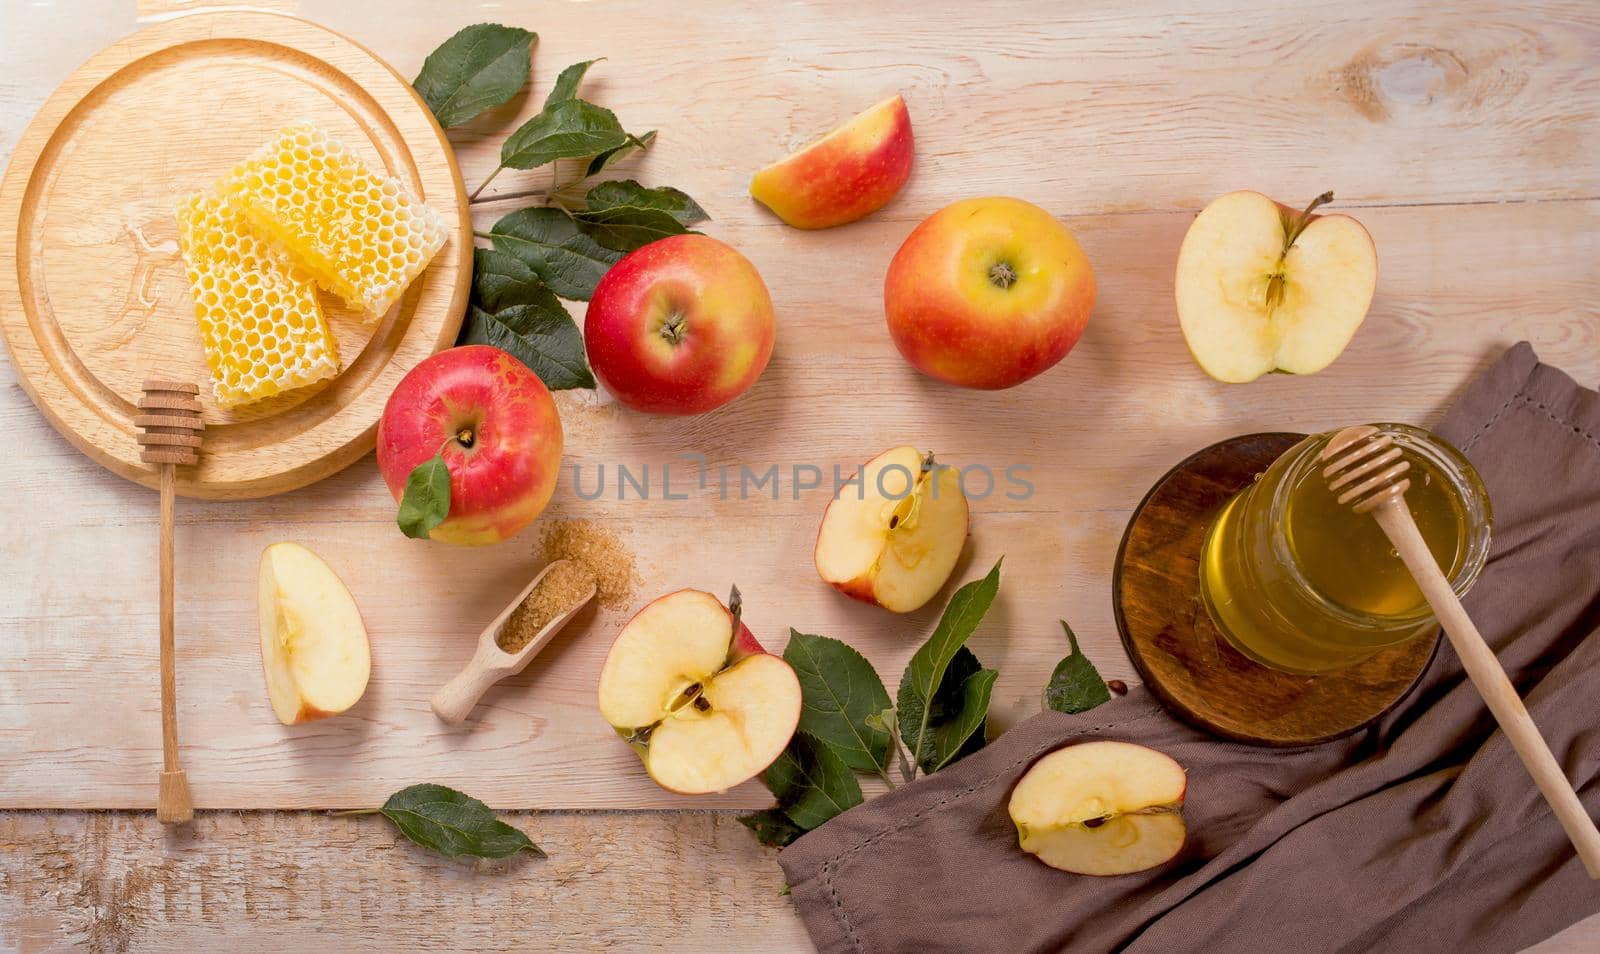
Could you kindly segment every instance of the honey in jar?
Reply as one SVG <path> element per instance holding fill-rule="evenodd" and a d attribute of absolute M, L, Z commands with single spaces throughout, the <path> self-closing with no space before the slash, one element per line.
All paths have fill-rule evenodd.
<path fill-rule="evenodd" d="M 1312 674 L 1347 668 L 1386 647 L 1435 631 L 1438 624 L 1419 589 L 1375 519 L 1338 504 L 1321 472 L 1319 456 L 1333 432 L 1308 437 L 1284 453 L 1256 481 L 1225 504 L 1208 531 L 1201 557 L 1200 588 L 1205 607 L 1218 630 L 1242 653 L 1260 663 L 1281 670 Z M 1479 575 L 1488 553 L 1492 518 L 1487 493 L 1471 464 L 1450 444 L 1422 429 L 1400 424 L 1379 424 L 1393 439 L 1410 465 L 1405 500 L 1427 545 L 1459 596 L 1465 593 Z"/>

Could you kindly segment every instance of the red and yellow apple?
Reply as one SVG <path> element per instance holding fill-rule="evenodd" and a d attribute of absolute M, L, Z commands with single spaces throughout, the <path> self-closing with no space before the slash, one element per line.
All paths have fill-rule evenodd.
<path fill-rule="evenodd" d="M 761 773 L 783 752 L 798 725 L 802 694 L 796 674 L 785 660 L 764 650 L 741 620 L 736 590 L 731 609 L 709 593 L 685 588 L 646 604 L 620 632 L 604 662 L 598 685 L 599 712 L 640 757 L 650 777 L 665 789 L 686 795 L 724 791 Z"/>
<path fill-rule="evenodd" d="M 286 726 L 345 712 L 363 696 L 370 674 L 370 646 L 360 613 L 348 589 L 329 566 L 310 550 L 293 542 L 269 545 L 262 553 L 258 575 L 258 606 L 261 648 L 267 692 L 275 716 Z"/>
<path fill-rule="evenodd" d="M 791 226 L 804 229 L 821 229 L 856 221 L 889 203 L 909 178 L 913 160 L 914 142 L 909 115 L 902 96 L 896 95 L 873 106 L 792 155 L 759 171 L 752 179 L 749 193 Z"/>
<path fill-rule="evenodd" d="M 936 465 L 931 455 L 925 456 L 911 446 L 900 446 L 879 455 L 861 468 L 859 480 L 843 485 L 824 513 L 813 553 L 820 578 L 848 596 L 899 613 L 911 612 L 928 602 L 947 582 L 965 544 L 968 522 L 968 505 L 956 469 Z"/>
<path fill-rule="evenodd" d="M 1130 874 L 1163 864 L 1179 854 L 1187 835 L 1181 812 L 1187 785 L 1186 773 L 1178 763 L 1165 754 L 1143 746 L 1118 741 L 1100 740 L 1071 745 L 1044 756 L 1025 773 L 1013 790 L 1007 809 L 1018 831 L 1020 847 L 1054 869 L 1080 874 L 1106 876 Z"/>
<path fill-rule="evenodd" d="M 1377 257 L 1371 236 L 1356 219 L 1343 214 L 1315 215 L 1315 209 L 1332 199 L 1332 192 L 1319 197 L 1302 212 L 1285 207 L 1256 191 L 1233 191 L 1214 200 L 1194 219 L 1181 246 L 1175 280 L 1175 296 L 1180 326 L 1194 359 L 1207 374 L 1222 382 L 1245 383 L 1273 370 L 1305 375 L 1324 369 L 1343 351 L 1366 316 L 1377 284 Z"/>
<path fill-rule="evenodd" d="M 561 422 L 548 389 L 526 365 L 505 351 L 484 344 L 452 348 L 425 359 L 407 373 L 390 396 L 378 425 L 376 461 L 396 502 L 402 498 L 409 475 L 419 465 L 442 453 L 450 474 L 449 516 L 430 532 L 430 539 L 455 544 L 480 546 L 510 538 L 536 518 L 548 503 L 557 481 L 563 445 Z"/>
<path fill-rule="evenodd" d="M 584 323 L 587 357 L 600 382 L 622 403 L 634 409 L 665 414 L 692 414 L 712 410 L 738 397 L 754 383 L 769 362 L 775 335 L 775 320 L 770 294 L 753 264 L 729 245 L 704 235 L 688 234 L 659 239 L 628 254 L 607 272 L 594 291 Z"/>
<path fill-rule="evenodd" d="M 1043 209 L 1015 198 L 977 198 L 956 202 L 920 223 L 893 257 L 885 281 L 885 307 L 889 331 L 901 354 L 920 371 L 945 382 L 975 389 L 1000 389 L 1014 386 L 1056 365 L 1077 343 L 1090 317 L 1096 294 L 1095 276 L 1084 253 L 1070 231 Z"/>

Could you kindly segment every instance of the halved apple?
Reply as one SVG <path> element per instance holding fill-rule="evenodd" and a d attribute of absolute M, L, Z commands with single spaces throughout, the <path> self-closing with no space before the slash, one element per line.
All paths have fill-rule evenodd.
<path fill-rule="evenodd" d="M 792 668 L 781 657 L 766 653 L 740 619 L 736 589 L 731 610 L 708 592 L 686 589 L 663 596 L 644 607 L 620 632 L 604 663 L 597 689 L 601 714 L 638 754 L 653 780 L 666 789 L 687 795 L 724 791 L 761 773 L 784 751 L 799 722 L 802 689 Z"/>
<path fill-rule="evenodd" d="M 360 613 L 348 589 L 330 567 L 309 549 L 294 543 L 276 543 L 264 549 L 259 566 L 258 602 L 262 656 L 269 699 L 275 715 L 286 726 L 338 714 L 350 708 L 363 696 L 370 674 L 370 646 Z"/>
<path fill-rule="evenodd" d="M 965 543 L 969 508 L 956 469 L 936 465 L 931 454 L 925 456 L 911 446 L 893 448 L 864 465 L 859 481 L 843 485 L 824 513 L 813 555 L 820 578 L 848 596 L 900 613 L 911 612 L 928 602 L 949 579 Z"/>
<path fill-rule="evenodd" d="M 759 171 L 752 179 L 750 193 L 789 225 L 805 229 L 826 228 L 858 220 L 890 202 L 909 178 L 915 147 L 909 117 L 903 98 L 897 95 L 880 102 L 792 155 Z"/>
<path fill-rule="evenodd" d="M 1377 281 L 1377 257 L 1371 236 L 1356 219 L 1342 214 L 1316 216 L 1313 211 L 1333 198 L 1326 192 L 1301 212 L 1291 210 L 1254 191 L 1236 191 L 1217 198 L 1202 211 L 1189 228 L 1179 254 L 1175 282 L 1175 296 L 1180 325 L 1194 359 L 1207 374 L 1223 382 L 1244 383 L 1275 370 L 1298 374 L 1312 374 L 1328 366 L 1345 348 L 1367 314 Z"/>
<path fill-rule="evenodd" d="M 1054 869 L 1080 874 L 1106 876 L 1135 873 L 1164 863 L 1178 854 L 1187 835 L 1181 814 L 1187 784 L 1186 773 L 1176 761 L 1156 750 L 1125 742 L 1104 740 L 1076 744 L 1054 751 L 1035 763 L 1014 787 L 1008 813 L 1017 827 L 1020 847 Z"/>

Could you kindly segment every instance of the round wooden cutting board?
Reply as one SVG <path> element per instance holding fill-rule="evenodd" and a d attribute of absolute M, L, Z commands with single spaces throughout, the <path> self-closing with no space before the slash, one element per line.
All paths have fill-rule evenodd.
<path fill-rule="evenodd" d="M 53 94 L 21 137 L 0 188 L 0 325 L 24 389 L 56 429 L 87 455 L 124 477 L 153 487 L 156 471 L 141 463 L 133 420 L 144 377 L 153 373 L 201 385 L 206 429 L 201 464 L 180 470 L 180 493 L 209 498 L 258 497 L 301 487 L 338 471 L 372 448 L 376 425 L 388 395 L 406 370 L 456 338 L 470 282 L 472 255 L 467 201 L 449 143 L 408 83 L 375 55 L 344 36 L 292 17 L 260 12 L 228 11 L 188 15 L 156 24 L 106 49 L 83 65 Z M 312 119 L 420 195 L 451 226 L 451 238 L 399 304 L 372 326 L 327 294 L 320 297 L 339 345 L 342 372 L 329 381 L 227 412 L 214 407 L 177 237 L 174 207 L 181 196 L 204 189 L 288 124 Z"/>
<path fill-rule="evenodd" d="M 1119 550 L 1113 582 L 1113 605 L 1123 644 L 1142 679 L 1168 710 L 1193 725 L 1232 741 L 1289 748 L 1331 741 L 1373 722 L 1409 693 L 1429 665 L 1438 643 L 1438 632 L 1384 650 L 1346 670 L 1314 676 L 1282 672 L 1257 664 L 1234 648 L 1213 624 L 1199 594 L 1199 562 L 1206 531 L 1222 505 L 1253 482 L 1276 458 L 1306 435 L 1291 433 L 1263 433 L 1235 437 L 1207 447 L 1179 463 L 1152 488 L 1132 515 Z"/>

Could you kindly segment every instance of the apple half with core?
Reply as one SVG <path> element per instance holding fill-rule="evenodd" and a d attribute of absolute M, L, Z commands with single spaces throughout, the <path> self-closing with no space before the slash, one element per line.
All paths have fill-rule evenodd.
<path fill-rule="evenodd" d="M 813 556 L 820 578 L 848 596 L 900 613 L 911 612 L 928 602 L 948 581 L 966 541 L 969 508 L 957 471 L 908 445 L 889 450 L 865 464 L 855 481 L 843 485 L 824 513 Z"/>
<path fill-rule="evenodd" d="M 1330 191 L 1318 197 L 1302 212 L 1287 208 L 1256 191 L 1235 191 L 1213 200 L 1191 224 L 1180 249 L 1175 280 L 1175 297 L 1180 326 L 1193 358 L 1209 376 L 1226 383 L 1245 383 L 1271 371 L 1308 375 L 1324 369 L 1344 350 L 1367 314 L 1376 287 L 1378 263 L 1374 244 L 1367 230 L 1355 219 L 1343 214 L 1316 215 L 1314 211 L 1334 198 Z"/>
<path fill-rule="evenodd" d="M 348 589 L 330 567 L 310 550 L 293 542 L 268 545 L 261 555 L 258 577 L 258 603 L 262 656 L 267 690 L 273 713 L 286 726 L 345 712 L 363 696 L 370 674 L 370 646 L 360 613 Z"/>
<path fill-rule="evenodd" d="M 1039 206 L 1014 198 L 975 198 L 954 203 L 919 224 L 896 253 L 885 277 L 884 300 L 889 333 L 900 352 L 916 369 L 945 382 L 974 389 L 999 389 L 1013 387 L 1053 367 L 1069 353 L 1084 331 L 1096 298 L 1095 276 L 1084 252 L 1068 229 Z"/>
<path fill-rule="evenodd" d="M 492 544 L 513 536 L 539 516 L 551 497 L 558 477 L 563 446 L 562 428 L 553 399 L 541 380 L 521 361 L 501 349 L 483 344 L 447 349 L 420 362 L 405 375 L 390 396 L 379 423 L 376 446 L 378 467 L 396 502 L 404 501 L 412 472 L 440 457 L 448 472 L 444 519 L 429 530 L 406 530 L 445 543 L 468 545 Z"/>
<path fill-rule="evenodd" d="M 749 193 L 791 226 L 804 229 L 820 229 L 853 222 L 881 208 L 893 199 L 909 178 L 913 161 L 914 143 L 909 115 L 903 98 L 897 94 L 877 104 L 792 155 L 759 171 L 752 179 Z"/>
<path fill-rule="evenodd" d="M 1053 868 L 1079 874 L 1106 876 L 1129 874 L 1160 865 L 1176 856 L 1187 839 L 1181 812 L 1187 785 L 1186 772 L 1177 762 L 1161 752 L 1135 744 L 1106 740 L 1074 744 L 1050 753 L 1034 764 L 1013 788 L 1008 812 L 1017 829 L 1021 849 Z"/>
<path fill-rule="evenodd" d="M 709 593 L 688 588 L 663 596 L 644 607 L 620 632 L 604 663 L 598 685 L 599 710 L 604 718 L 641 758 L 651 778 L 665 789 L 686 795 L 724 791 L 761 773 L 785 750 L 799 722 L 802 691 L 795 672 L 783 658 L 767 653 L 740 620 L 741 606 L 736 588 L 727 607 Z"/>
<path fill-rule="evenodd" d="M 631 252 L 610 268 L 596 287 L 586 313 L 584 338 L 588 359 L 597 377 L 621 403 L 637 410 L 666 414 L 693 414 L 712 410 L 738 397 L 754 383 L 766 367 L 772 351 L 776 327 L 771 298 L 753 263 L 728 245 L 705 235 L 687 234 L 660 239 Z"/>

